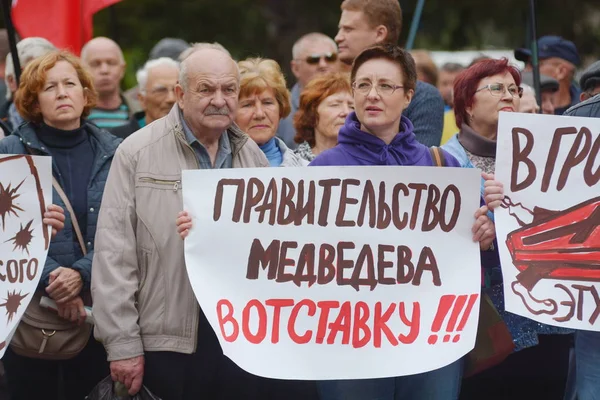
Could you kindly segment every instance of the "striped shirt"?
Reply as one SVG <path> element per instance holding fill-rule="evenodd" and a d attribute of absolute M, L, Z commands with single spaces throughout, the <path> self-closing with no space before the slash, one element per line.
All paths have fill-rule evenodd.
<path fill-rule="evenodd" d="M 113 128 L 124 125 L 129 123 L 129 110 L 128 106 L 124 102 L 116 109 L 110 109 L 94 108 L 87 119 L 93 123 L 100 128 L 106 129 Z"/>

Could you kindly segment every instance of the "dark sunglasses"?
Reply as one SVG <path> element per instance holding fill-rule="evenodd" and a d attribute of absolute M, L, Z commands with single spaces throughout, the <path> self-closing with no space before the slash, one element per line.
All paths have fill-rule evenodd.
<path fill-rule="evenodd" d="M 323 58 L 324 58 L 326 62 L 331 63 L 335 62 L 336 61 L 338 57 L 337 53 L 328 52 L 330 53 L 318 54 L 314 54 L 307 56 L 305 60 L 307 64 L 311 65 L 315 65 L 319 63 L 322 57 Z"/>

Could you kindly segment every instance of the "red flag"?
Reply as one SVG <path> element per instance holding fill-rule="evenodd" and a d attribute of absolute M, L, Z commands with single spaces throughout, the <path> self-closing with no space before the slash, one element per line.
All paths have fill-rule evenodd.
<path fill-rule="evenodd" d="M 42 37 L 47 39 L 58 48 L 67 49 L 78 55 L 83 45 L 93 37 L 93 15 L 100 10 L 121 0 L 13 0 L 12 7 L 12 17 L 15 28 L 22 38 L 31 37 Z"/>

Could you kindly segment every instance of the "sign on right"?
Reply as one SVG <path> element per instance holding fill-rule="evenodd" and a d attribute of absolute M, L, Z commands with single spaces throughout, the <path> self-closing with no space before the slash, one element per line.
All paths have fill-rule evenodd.
<path fill-rule="evenodd" d="M 501 206 L 494 213 L 504 282 L 506 310 L 546 324 L 578 329 L 600 331 L 600 119 L 512 113 L 502 112 L 499 121 L 496 168 L 496 178 L 504 184 L 504 198 Z"/>

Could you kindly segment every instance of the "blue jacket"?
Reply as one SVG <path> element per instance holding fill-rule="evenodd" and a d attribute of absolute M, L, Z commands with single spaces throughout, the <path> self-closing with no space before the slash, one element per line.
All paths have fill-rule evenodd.
<path fill-rule="evenodd" d="M 84 122 L 84 126 L 90 136 L 91 144 L 95 154 L 88 189 L 88 199 L 87 232 L 84 238 L 87 248 L 87 254 L 84 258 L 72 226 L 71 218 L 63 202 L 53 188 L 53 203 L 62 207 L 65 211 L 65 227 L 53 239 L 50 244 L 39 287 L 44 289 L 48 284 L 49 273 L 61 266 L 69 267 L 80 272 L 85 289 L 89 289 L 90 285 L 95 233 L 100 206 L 105 185 L 110 167 L 115 151 L 122 140 L 88 122 Z M 35 125 L 31 123 L 25 123 L 9 136 L 0 141 L 0 154 L 30 154 L 52 156 L 48 150 L 38 138 Z M 63 187 L 62 178 L 55 163 L 53 161 L 53 175 Z"/>
<path fill-rule="evenodd" d="M 416 166 L 430 166 L 434 165 L 429 148 L 417 141 L 411 120 L 405 116 L 401 116 L 399 131 L 389 145 L 379 138 L 360 129 L 361 124 L 355 112 L 351 112 L 347 117 L 344 126 L 340 128 L 337 145 L 321 153 L 311 162 L 310 166 L 324 166 L 335 165 L 339 166 L 358 165 L 393 165 Z M 460 167 L 456 159 L 446 152 L 445 157 L 446 167 Z"/>

